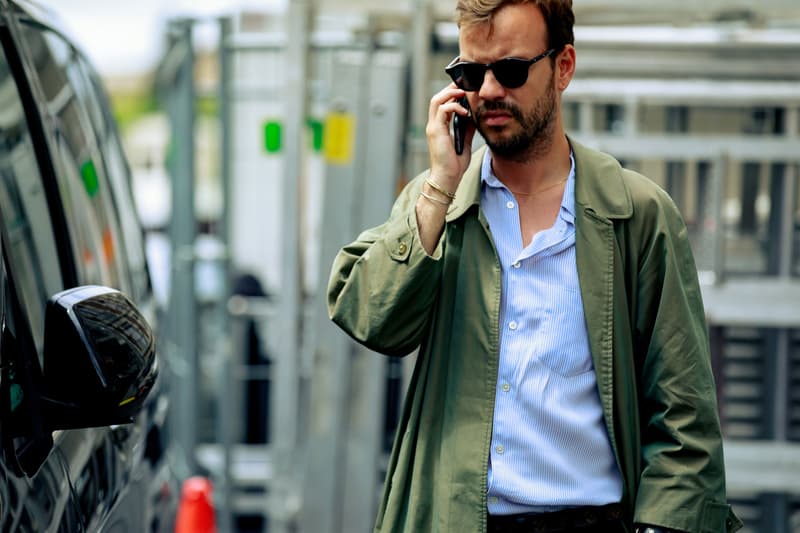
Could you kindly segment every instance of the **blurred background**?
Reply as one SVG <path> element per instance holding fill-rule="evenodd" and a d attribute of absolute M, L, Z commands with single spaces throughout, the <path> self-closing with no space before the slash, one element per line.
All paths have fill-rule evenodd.
<path fill-rule="evenodd" d="M 203 472 L 214 480 L 218 522 L 222 531 L 370 532 L 412 358 L 391 361 L 355 345 L 326 320 L 324 290 L 332 257 L 362 229 L 383 221 L 400 186 L 428 165 L 424 130 L 428 100 L 447 80 L 443 68 L 457 52 L 457 30 L 451 21 L 454 1 L 398 0 L 388 4 L 360 0 L 178 1 L 141 0 L 128 5 L 92 0 L 61 0 L 50 3 L 105 80 L 132 168 L 139 216 L 145 225 L 151 275 L 162 309 L 162 349 L 173 377 L 172 434 L 182 452 L 177 459 L 184 476 Z M 800 3 L 796 0 L 722 0 L 690 1 L 576 0 L 578 74 L 565 95 L 566 127 L 577 140 L 610 153 L 666 188 L 684 214 L 694 248 L 707 310 L 726 447 L 729 496 L 751 532 L 800 532 L 800 122 Z"/>

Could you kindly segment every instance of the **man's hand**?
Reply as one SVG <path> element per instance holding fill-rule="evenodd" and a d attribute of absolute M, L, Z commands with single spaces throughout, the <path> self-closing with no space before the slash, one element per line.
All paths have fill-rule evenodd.
<path fill-rule="evenodd" d="M 432 255 L 442 234 L 448 206 L 453 200 L 460 181 L 470 162 L 471 154 L 470 146 L 475 133 L 474 124 L 469 124 L 466 132 L 464 144 L 465 148 L 461 155 L 457 155 L 454 145 L 454 141 L 450 133 L 450 124 L 455 113 L 465 117 L 469 117 L 469 111 L 456 101 L 466 93 L 451 83 L 431 99 L 426 134 L 430 156 L 430 175 L 422 187 L 422 191 L 416 205 L 417 223 L 421 242 L 428 255 Z"/>
<path fill-rule="evenodd" d="M 465 138 L 465 150 L 460 156 L 456 154 L 453 139 L 450 132 L 450 125 L 455 113 L 467 118 L 470 112 L 456 101 L 467 93 L 457 87 L 452 83 L 431 98 L 428 121 L 425 131 L 429 149 L 430 159 L 431 178 L 446 190 L 454 193 L 470 161 L 471 155 L 469 148 L 475 133 L 475 126 L 470 123 Z"/>

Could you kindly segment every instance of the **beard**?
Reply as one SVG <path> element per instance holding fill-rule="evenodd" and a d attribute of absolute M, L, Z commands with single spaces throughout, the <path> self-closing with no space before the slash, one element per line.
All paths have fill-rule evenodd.
<path fill-rule="evenodd" d="M 493 154 L 508 159 L 518 162 L 525 162 L 535 159 L 549 149 L 553 141 L 553 128 L 555 123 L 556 109 L 556 95 L 553 77 L 551 78 L 544 95 L 526 112 L 515 105 L 501 100 L 487 100 L 480 106 L 475 114 L 477 130 L 483 137 Z M 482 114 L 489 111 L 503 111 L 509 113 L 519 125 L 519 131 L 513 132 L 509 135 L 503 135 L 506 126 L 484 126 L 482 119 Z"/>

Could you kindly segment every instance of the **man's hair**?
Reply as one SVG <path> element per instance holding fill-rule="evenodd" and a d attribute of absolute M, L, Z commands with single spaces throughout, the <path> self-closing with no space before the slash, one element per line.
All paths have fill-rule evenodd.
<path fill-rule="evenodd" d="M 459 27 L 488 23 L 491 23 L 494 14 L 503 7 L 510 5 L 528 3 L 538 7 L 544 18 L 548 34 L 548 47 L 559 51 L 567 44 L 574 45 L 574 33 L 573 29 L 575 20 L 572 8 L 572 0 L 458 0 L 456 8 L 456 21 Z"/>

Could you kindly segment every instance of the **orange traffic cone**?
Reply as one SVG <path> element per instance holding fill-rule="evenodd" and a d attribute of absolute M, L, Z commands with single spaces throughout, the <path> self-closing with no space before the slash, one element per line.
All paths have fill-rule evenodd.
<path fill-rule="evenodd" d="M 207 478 L 197 476 L 186 479 L 183 483 L 181 498 L 176 516 L 175 533 L 216 533 L 215 515 L 212 503 L 212 483 Z"/>

